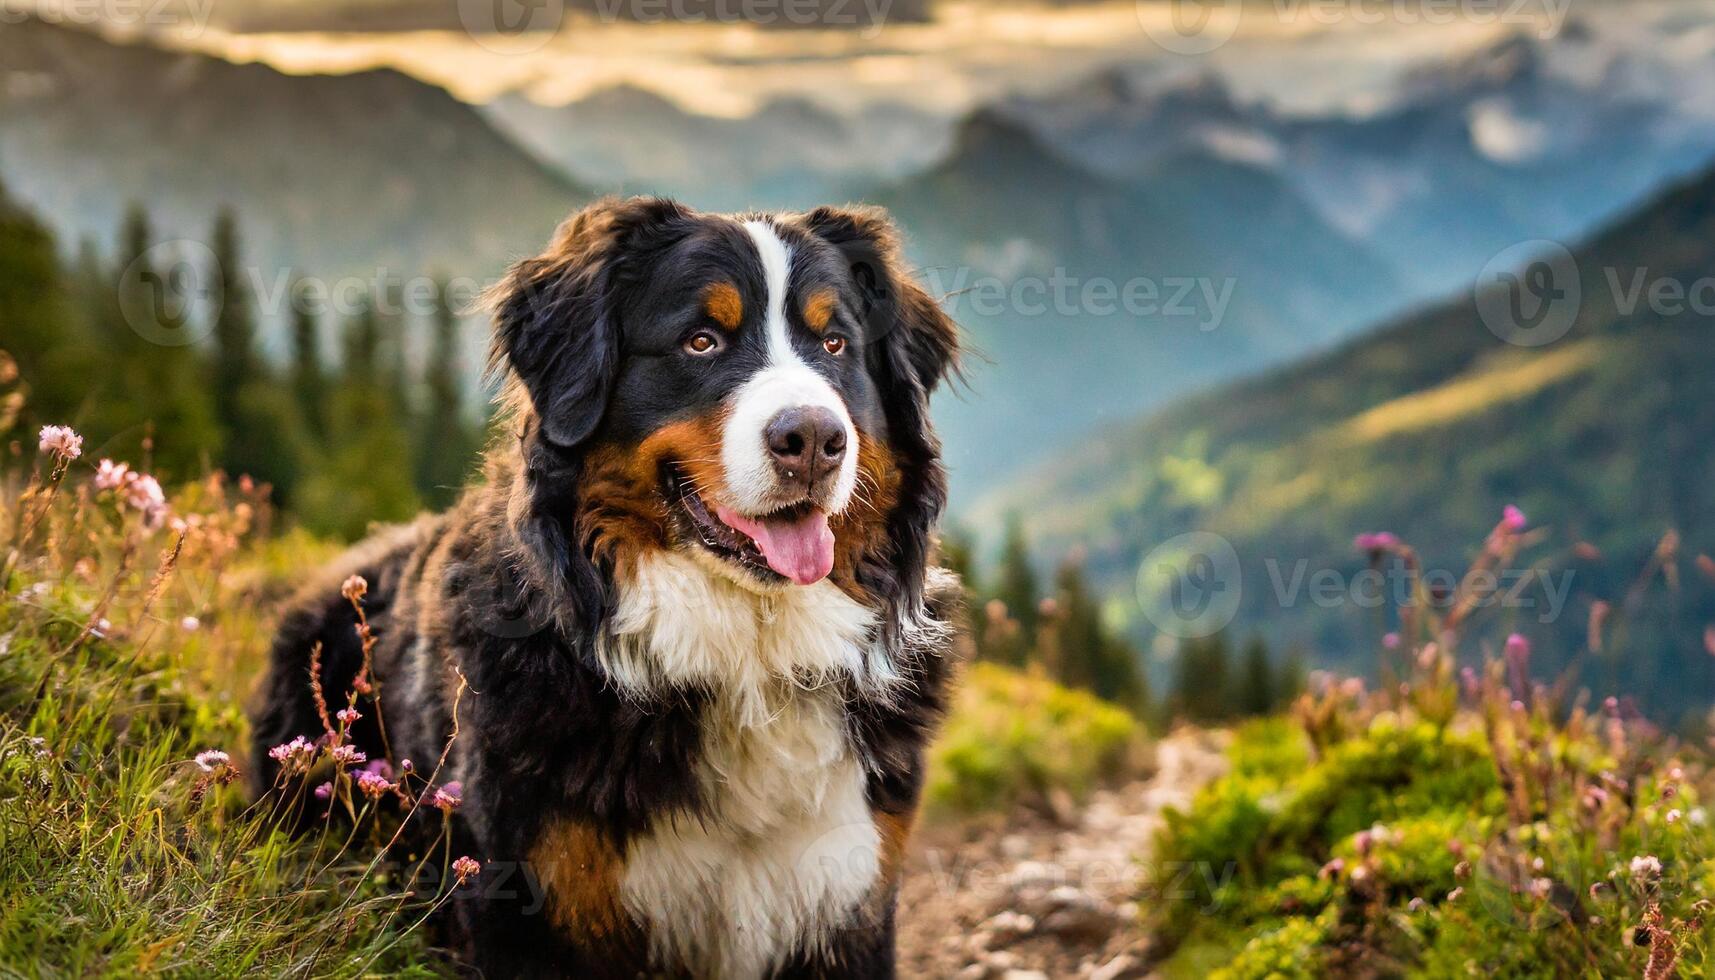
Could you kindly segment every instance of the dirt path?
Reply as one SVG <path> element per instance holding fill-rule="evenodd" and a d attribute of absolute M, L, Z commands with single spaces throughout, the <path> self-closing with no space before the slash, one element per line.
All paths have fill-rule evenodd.
<path fill-rule="evenodd" d="M 1080 977 L 1109 980 L 1141 975 L 1145 938 L 1135 926 L 1136 911 L 1132 901 L 1165 806 L 1186 804 L 1195 790 L 1225 768 L 1220 735 L 1182 730 L 1162 739 L 1157 748 L 1157 771 L 1149 779 L 1095 793 L 1086 805 L 1055 820 L 1030 812 L 954 827 L 927 828 L 914 842 L 899 898 L 900 976 L 969 980 Z"/>

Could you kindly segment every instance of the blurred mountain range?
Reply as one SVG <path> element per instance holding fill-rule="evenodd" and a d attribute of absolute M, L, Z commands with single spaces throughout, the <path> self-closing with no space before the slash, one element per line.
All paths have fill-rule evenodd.
<path fill-rule="evenodd" d="M 562 217 L 591 194 L 498 135 L 475 109 L 403 74 L 384 70 L 337 76 L 290 76 L 260 64 L 237 65 L 211 57 L 112 42 L 77 30 L 30 20 L 0 25 L 0 174 L 15 197 L 51 222 L 62 242 L 88 241 L 109 252 L 126 207 L 146 205 L 159 238 L 206 242 L 218 208 L 229 204 L 239 211 L 246 255 L 270 285 L 284 269 L 329 278 L 438 274 L 494 277 L 510 260 L 538 249 Z"/>
<path fill-rule="evenodd" d="M 396 71 L 297 77 L 266 67 L 107 41 L 95 35 L 29 21 L 0 28 L 0 177 L 67 242 L 109 243 L 127 204 L 146 203 L 162 237 L 204 238 L 218 206 L 236 206 L 253 262 L 325 276 L 440 273 L 492 277 L 509 259 L 535 250 L 565 213 L 597 192 L 664 192 L 716 210 L 866 199 L 889 205 L 907 232 L 910 254 L 972 337 L 971 392 L 939 407 L 959 503 L 1076 437 L 1204 387 L 1307 355 L 1466 282 L 1498 252 L 1525 239 L 1572 239 L 1715 152 L 1715 65 L 1709 24 L 1684 26 L 1678 46 L 1653 33 L 1619 36 L 1574 21 L 1552 40 L 1519 34 L 1461 57 L 1418 65 L 1364 114 L 1297 115 L 1237 99 L 1219 76 L 1150 61 L 1117 66 L 1060 90 L 1010 96 L 954 119 L 886 101 L 838 112 L 808 99 L 771 99 L 744 117 L 701 116 L 641 86 L 603 89 L 560 107 L 536 104 L 517 92 L 476 107 Z"/>
<path fill-rule="evenodd" d="M 851 192 L 854 181 L 895 178 L 930 165 L 945 152 L 952 137 L 945 119 L 901 105 L 880 102 L 851 115 L 840 115 L 803 98 L 768 100 L 750 115 L 730 118 L 695 114 L 653 91 L 628 84 L 600 90 L 564 106 L 543 106 L 518 93 L 509 93 L 482 107 L 488 118 L 514 141 L 582 181 L 614 191 L 660 193 L 687 199 L 706 209 L 804 208 Z"/>
<path fill-rule="evenodd" d="M 1715 618 L 1715 577 L 1695 570 L 1715 548 L 1715 456 L 1715 358 L 1707 336 L 1710 304 L 1715 302 L 1715 170 L 1674 188 L 1598 234 L 1574 254 L 1552 282 L 1570 327 L 1563 338 L 1532 348 L 1509 345 L 1491 328 L 1496 314 L 1470 291 L 1317 358 L 1194 397 L 1081 442 L 971 508 L 967 519 L 981 528 L 1018 514 L 1041 552 L 1085 554 L 1090 572 L 1112 596 L 1137 596 L 1112 606 L 1141 641 L 1167 643 L 1183 624 L 1147 611 L 1167 610 L 1169 582 L 1150 574 L 1157 563 L 1173 566 L 1193 551 L 1213 558 L 1236 633 L 1263 630 L 1277 649 L 1297 645 L 1320 661 L 1369 668 L 1391 617 L 1353 614 L 1363 595 L 1344 589 L 1368 563 L 1352 545 L 1354 533 L 1388 529 L 1418 548 L 1424 569 L 1461 576 L 1506 504 L 1521 505 L 1542 538 L 1528 553 L 1535 572 L 1505 602 L 1497 592 L 1479 614 L 1480 635 L 1494 645 L 1507 630 L 1553 640 L 1551 658 L 1584 648 L 1590 608 L 1601 599 L 1615 610 L 1604 648 L 1588 655 L 1578 684 L 1645 693 L 1668 713 L 1704 710 L 1715 687 L 1715 661 L 1704 650 L 1704 624 Z M 1219 544 L 1179 537 L 1192 531 L 1216 535 L 1233 549 L 1229 567 Z"/>

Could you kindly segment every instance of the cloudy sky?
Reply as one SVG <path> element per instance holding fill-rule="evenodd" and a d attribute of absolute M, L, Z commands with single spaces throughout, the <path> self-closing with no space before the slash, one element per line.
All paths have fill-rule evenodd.
<path fill-rule="evenodd" d="M 1246 98 L 1269 100 L 1288 109 L 1319 110 L 1334 106 L 1360 111 L 1386 98 L 1386 87 L 1405 67 L 1485 45 L 1510 30 L 1551 31 L 1563 21 L 1565 0 L 1506 0 L 1517 13 L 1501 23 L 1489 16 L 1430 19 L 1388 0 L 1368 0 L 1370 16 L 1319 16 L 1321 0 L 1271 0 L 1217 11 L 1201 35 L 1182 45 L 1168 0 L 1109 0 L 1073 5 L 1038 6 L 970 0 L 940 0 L 932 20 L 833 30 L 771 29 L 747 25 L 630 24 L 561 8 L 557 0 L 545 0 L 559 30 L 515 36 L 448 30 L 240 33 L 203 25 L 177 31 L 174 42 L 239 60 L 260 60 L 291 72 L 342 72 L 382 65 L 400 68 L 478 103 L 515 88 L 546 104 L 561 103 L 621 81 L 654 89 L 697 111 L 741 115 L 771 95 L 792 94 L 845 110 L 880 101 L 897 101 L 951 114 L 1006 90 L 1056 87 L 1114 63 L 1146 71 L 1215 68 Z M 1233 35 L 1209 53 L 1195 51 L 1201 40 Z M 464 0 L 472 11 L 503 0 Z"/>

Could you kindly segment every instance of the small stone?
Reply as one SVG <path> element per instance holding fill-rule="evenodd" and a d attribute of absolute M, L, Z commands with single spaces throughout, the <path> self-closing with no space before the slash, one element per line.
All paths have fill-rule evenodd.
<path fill-rule="evenodd" d="M 1042 971 L 1034 970 L 1023 970 L 1016 969 L 1006 971 L 1003 975 L 1003 980 L 1049 980 L 1048 975 Z"/>
<path fill-rule="evenodd" d="M 990 934 L 992 943 L 1003 945 L 1029 935 L 1035 931 L 1038 923 L 1032 916 L 1007 909 L 987 920 L 980 928 Z"/>
<path fill-rule="evenodd" d="M 1120 920 L 1109 904 L 1073 886 L 1060 886 L 1049 891 L 1042 902 L 1045 911 L 1036 915 L 1040 930 L 1067 937 L 1099 940 L 1111 935 Z"/>
<path fill-rule="evenodd" d="M 955 974 L 955 980 L 985 980 L 989 973 L 988 967 L 980 963 L 974 963 L 966 966 Z"/>
<path fill-rule="evenodd" d="M 1141 974 L 1141 961 L 1129 954 L 1122 953 L 1103 965 L 1096 968 L 1090 975 L 1090 980 L 1124 980 Z"/>

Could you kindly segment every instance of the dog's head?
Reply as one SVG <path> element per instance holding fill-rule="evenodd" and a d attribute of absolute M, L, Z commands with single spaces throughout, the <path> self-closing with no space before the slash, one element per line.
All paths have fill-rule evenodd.
<path fill-rule="evenodd" d="M 607 578 L 651 549 L 678 549 L 751 589 L 766 591 L 809 585 L 831 576 L 840 587 L 881 597 L 912 596 L 920 589 L 931 528 L 944 503 L 944 483 L 927 398 L 952 365 L 957 349 L 956 327 L 902 267 L 894 227 L 878 210 L 824 208 L 803 214 L 729 216 L 702 214 L 663 199 L 639 198 L 596 203 L 566 221 L 545 253 L 517 264 L 498 290 L 494 364 L 509 375 L 531 490 L 514 508 L 536 546 L 564 551 L 547 559 L 575 586 Z"/>

